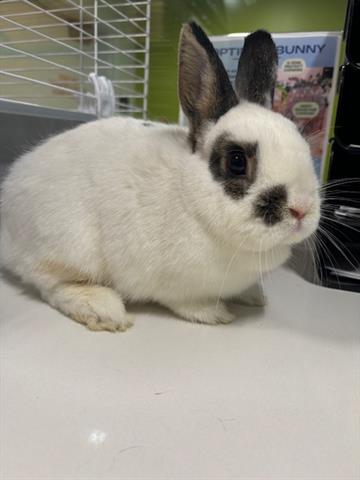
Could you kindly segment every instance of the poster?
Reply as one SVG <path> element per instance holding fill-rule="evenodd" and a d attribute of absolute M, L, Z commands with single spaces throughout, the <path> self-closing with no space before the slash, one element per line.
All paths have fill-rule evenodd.
<path fill-rule="evenodd" d="M 316 33 L 308 32 L 304 33 L 274 34 L 273 38 L 277 48 L 279 60 L 279 65 L 274 100 L 273 109 L 295 122 L 299 129 L 310 145 L 316 171 L 319 177 L 322 178 L 324 168 L 333 103 L 336 87 L 341 37 L 341 32 L 322 32 Z M 233 83 L 235 79 L 239 57 L 246 34 L 233 34 L 225 36 L 210 37 Z"/>

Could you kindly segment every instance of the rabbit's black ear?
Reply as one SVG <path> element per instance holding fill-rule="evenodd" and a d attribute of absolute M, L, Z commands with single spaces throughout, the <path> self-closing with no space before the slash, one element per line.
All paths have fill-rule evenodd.
<path fill-rule="evenodd" d="M 180 36 L 179 53 L 179 97 L 182 108 L 190 123 L 190 139 L 194 152 L 203 126 L 207 122 L 215 121 L 230 109 L 238 103 L 236 96 L 225 69 L 212 44 L 202 29 L 196 23 L 192 22 L 183 26 Z"/>
<path fill-rule="evenodd" d="M 246 37 L 239 61 L 235 84 L 235 88 L 239 99 L 259 104 L 271 109 L 276 81 L 278 58 L 276 47 L 270 34 L 263 30 L 258 30 Z"/>

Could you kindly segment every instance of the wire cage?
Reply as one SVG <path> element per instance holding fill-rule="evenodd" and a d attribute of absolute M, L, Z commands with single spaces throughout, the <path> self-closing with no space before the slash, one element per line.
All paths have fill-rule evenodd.
<path fill-rule="evenodd" d="M 150 0 L 0 0 L 0 98 L 7 100 L 70 111 L 76 111 L 93 114 L 101 117 L 117 114 L 127 114 L 146 119 L 149 74 Z"/>

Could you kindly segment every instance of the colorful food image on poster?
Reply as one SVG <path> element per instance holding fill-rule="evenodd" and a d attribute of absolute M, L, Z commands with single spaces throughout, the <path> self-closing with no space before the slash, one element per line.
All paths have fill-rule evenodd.
<path fill-rule="evenodd" d="M 306 33 L 278 34 L 272 35 L 278 50 L 279 64 L 273 109 L 290 119 L 296 124 L 310 145 L 315 167 L 319 177 L 321 177 L 326 153 L 336 80 L 339 47 L 341 38 L 341 34 L 337 32 L 326 32 L 324 33 Z M 238 61 L 246 34 L 235 34 L 221 37 L 210 37 L 228 73 L 231 81 L 234 83 Z"/>

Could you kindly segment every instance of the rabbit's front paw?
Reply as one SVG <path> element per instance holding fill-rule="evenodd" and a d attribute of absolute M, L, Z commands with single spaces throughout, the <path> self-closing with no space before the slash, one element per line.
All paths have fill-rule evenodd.
<path fill-rule="evenodd" d="M 224 303 L 219 300 L 218 302 L 198 303 L 191 303 L 178 305 L 176 304 L 168 305 L 169 308 L 181 317 L 192 322 L 213 325 L 230 323 L 237 317 L 229 311 Z"/>
<path fill-rule="evenodd" d="M 239 303 L 244 305 L 253 306 L 264 307 L 267 303 L 267 298 L 264 292 L 261 284 L 256 283 L 237 297 L 230 300 L 234 303 Z"/>

